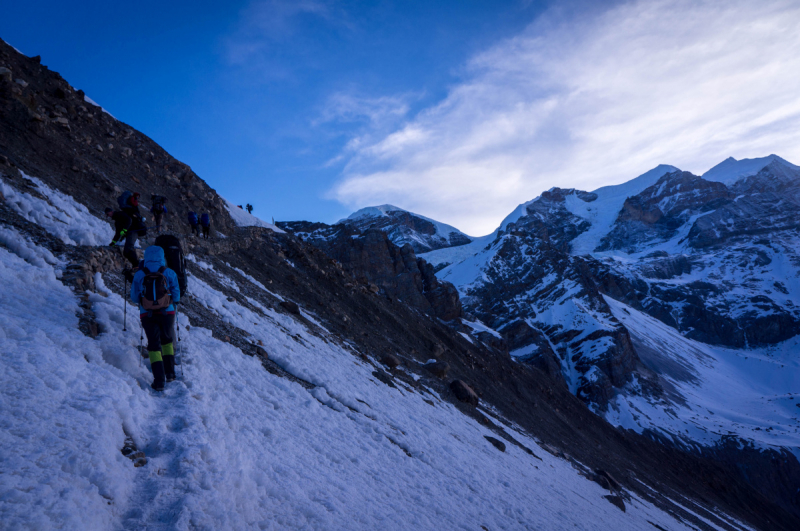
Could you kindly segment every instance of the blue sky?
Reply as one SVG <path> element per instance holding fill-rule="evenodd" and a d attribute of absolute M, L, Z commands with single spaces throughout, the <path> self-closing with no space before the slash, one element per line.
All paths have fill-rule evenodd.
<path fill-rule="evenodd" d="M 554 186 L 591 189 L 628 180 L 663 162 L 700 174 L 726 157 L 747 158 L 774 153 L 800 163 L 800 31 L 800 6 L 791 1 L 632 0 L 624 2 L 451 1 L 364 2 L 253 0 L 237 2 L 19 2 L 3 8 L 0 37 L 28 55 L 36 55 L 118 118 L 149 135 L 234 203 L 252 202 L 264 219 L 334 221 L 361 207 L 388 202 L 454 225 L 472 235 L 487 234 L 517 205 Z"/>
<path fill-rule="evenodd" d="M 387 131 L 413 112 L 444 97 L 468 57 L 506 35 L 520 31 L 540 10 L 534 3 L 470 1 L 322 2 L 301 0 L 296 2 L 225 2 L 193 1 L 95 2 L 31 1 L 6 5 L 0 24 L 0 37 L 29 55 L 41 55 L 47 64 L 121 120 L 144 132 L 193 169 L 219 192 L 236 203 L 251 201 L 260 215 L 280 220 L 305 219 L 336 221 L 353 210 L 328 194 L 342 174 L 343 160 L 333 161 L 351 138 L 367 129 L 373 132 Z"/>

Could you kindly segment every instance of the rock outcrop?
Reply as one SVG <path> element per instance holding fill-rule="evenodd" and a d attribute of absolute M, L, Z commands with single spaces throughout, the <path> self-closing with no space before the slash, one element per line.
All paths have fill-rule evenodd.
<path fill-rule="evenodd" d="M 332 226 L 320 223 L 294 222 L 278 222 L 280 227 L 295 234 L 326 252 L 330 256 L 342 264 L 343 268 L 359 283 L 376 286 L 384 295 L 436 316 L 445 321 L 451 321 L 461 316 L 461 303 L 457 290 L 449 283 L 438 280 L 432 266 L 423 259 L 418 257 L 410 244 L 399 247 L 391 241 L 386 232 L 372 228 L 363 231 L 349 224 L 339 224 Z"/>

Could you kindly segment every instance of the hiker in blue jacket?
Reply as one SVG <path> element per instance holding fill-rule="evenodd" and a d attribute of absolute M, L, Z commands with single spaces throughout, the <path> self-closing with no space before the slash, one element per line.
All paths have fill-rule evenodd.
<path fill-rule="evenodd" d="M 198 219 L 197 214 L 193 211 L 188 212 L 188 221 L 190 225 L 191 231 L 191 235 L 199 236 L 199 232 Z"/>
<path fill-rule="evenodd" d="M 202 228 L 203 239 L 208 239 L 210 230 L 210 217 L 208 213 L 203 213 L 200 218 L 200 224 Z"/>
<path fill-rule="evenodd" d="M 134 277 L 131 285 L 130 300 L 139 305 L 141 323 L 148 340 L 147 348 L 154 378 L 152 388 L 157 391 L 162 391 L 166 382 L 175 381 L 175 368 L 173 343 L 176 307 L 180 300 L 180 292 L 178 278 L 175 272 L 167 267 L 163 249 L 154 245 L 145 250 L 144 259 Z"/>

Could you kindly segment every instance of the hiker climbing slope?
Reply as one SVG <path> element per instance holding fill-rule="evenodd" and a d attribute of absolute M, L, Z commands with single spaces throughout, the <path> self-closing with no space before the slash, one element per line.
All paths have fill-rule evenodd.
<path fill-rule="evenodd" d="M 135 250 L 135 245 L 138 238 L 146 235 L 147 229 L 142 215 L 139 209 L 139 205 L 138 201 L 140 194 L 126 191 L 117 200 L 121 212 L 130 217 L 130 224 L 125 235 L 125 245 L 123 251 L 123 256 L 131 263 L 131 267 L 135 268 L 138 264 L 138 256 Z"/>
<path fill-rule="evenodd" d="M 191 230 L 191 235 L 199 236 L 199 232 L 198 219 L 197 214 L 193 211 L 188 212 L 188 220 Z"/>
<path fill-rule="evenodd" d="M 165 203 L 166 203 L 166 197 L 153 194 L 151 197 L 152 206 L 150 210 L 153 215 L 156 233 L 160 234 L 162 226 L 163 217 L 168 213 Z"/>
<path fill-rule="evenodd" d="M 141 323 L 148 341 L 147 348 L 154 378 L 151 387 L 157 391 L 162 391 L 166 382 L 175 380 L 175 363 L 173 341 L 174 335 L 176 306 L 179 302 L 181 294 L 177 274 L 171 269 L 167 268 L 164 251 L 160 246 L 152 245 L 145 250 L 143 263 L 134 276 L 130 293 L 130 300 L 139 305 Z"/>
<path fill-rule="evenodd" d="M 200 218 L 200 224 L 202 228 L 202 233 L 204 238 L 208 240 L 210 229 L 210 217 L 208 213 L 203 213 Z"/>
<path fill-rule="evenodd" d="M 128 215 L 121 211 L 115 211 L 110 208 L 106 208 L 105 211 L 106 216 L 110 218 L 114 223 L 115 233 L 110 244 L 112 247 L 117 245 L 117 243 L 124 240 L 132 222 Z"/>

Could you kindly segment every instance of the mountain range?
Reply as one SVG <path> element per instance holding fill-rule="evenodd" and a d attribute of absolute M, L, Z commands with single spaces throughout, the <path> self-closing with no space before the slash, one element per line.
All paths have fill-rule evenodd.
<path fill-rule="evenodd" d="M 797 168 L 782 159 L 725 162 L 703 178 L 664 165 L 622 185 L 587 192 L 554 188 L 520 206 L 490 235 L 475 239 L 434 220 L 388 205 L 365 209 L 333 225 L 304 221 L 270 224 L 230 204 L 190 168 L 141 132 L 111 116 L 36 57 L 26 57 L 0 40 L 0 282 L 4 287 L 0 316 L 0 522 L 10 529 L 444 529 L 797 529 L 800 522 L 800 464 L 797 459 L 797 273 L 796 244 Z M 153 192 L 164 196 L 170 209 L 163 226 L 182 241 L 189 281 L 177 314 L 179 378 L 155 394 L 123 268 L 104 210 L 125 190 L 140 191 L 145 212 Z M 184 220 L 186 211 L 211 213 L 212 238 L 193 238 Z"/>

